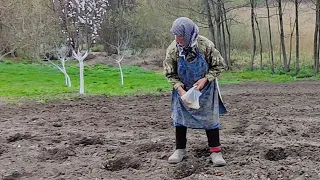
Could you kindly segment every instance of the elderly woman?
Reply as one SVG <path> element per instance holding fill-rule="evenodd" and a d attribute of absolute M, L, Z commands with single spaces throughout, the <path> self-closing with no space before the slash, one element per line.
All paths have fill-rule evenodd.
<path fill-rule="evenodd" d="M 176 132 L 176 150 L 168 159 L 169 163 L 179 163 L 187 156 L 186 145 L 187 140 L 186 138 L 187 128 L 198 129 L 205 129 L 208 140 L 209 149 L 211 153 L 210 156 L 214 166 L 224 166 L 226 163 L 222 156 L 221 151 L 219 135 L 219 126 L 220 128 L 219 114 L 225 113 L 226 109 L 222 101 L 217 81 L 217 78 L 225 66 L 224 60 L 221 56 L 218 50 L 215 49 L 213 42 L 204 37 L 199 35 L 199 28 L 193 21 L 185 17 L 180 17 L 173 22 L 171 32 L 175 35 L 175 39 L 167 49 L 164 65 L 165 74 L 169 82 L 173 85 L 172 102 L 172 112 L 171 116 Z M 200 109 L 193 109 L 188 106 L 188 102 L 182 100 L 181 98 L 188 90 L 195 86 L 202 94 L 199 99 Z"/>

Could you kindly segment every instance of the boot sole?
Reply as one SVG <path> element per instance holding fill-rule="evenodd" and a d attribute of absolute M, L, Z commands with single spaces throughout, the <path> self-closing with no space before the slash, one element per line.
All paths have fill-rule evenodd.
<path fill-rule="evenodd" d="M 213 164 L 214 167 L 221 167 L 226 166 L 226 163 L 223 163 L 219 164 Z"/>
<path fill-rule="evenodd" d="M 171 164 L 177 164 L 181 162 L 188 157 L 187 156 L 186 154 L 182 159 L 181 161 L 169 161 L 168 159 L 168 163 Z"/>

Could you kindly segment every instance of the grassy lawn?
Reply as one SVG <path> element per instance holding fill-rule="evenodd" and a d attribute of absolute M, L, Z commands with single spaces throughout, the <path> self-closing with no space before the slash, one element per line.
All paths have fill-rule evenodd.
<path fill-rule="evenodd" d="M 72 84 L 71 88 L 65 87 L 64 75 L 56 68 L 48 64 L 29 64 L 5 62 L 0 62 L 0 98 L 11 100 L 32 99 L 40 101 L 46 101 L 50 99 L 63 98 L 67 98 L 77 96 L 79 91 L 79 71 L 77 66 L 73 66 L 67 67 L 67 71 L 70 76 Z M 156 94 L 170 91 L 172 87 L 161 72 L 153 72 L 144 70 L 137 67 L 124 67 L 124 86 L 121 85 L 119 69 L 100 65 L 90 67 L 85 67 L 85 91 L 86 95 L 94 95 L 103 94 L 112 96 L 123 95 Z M 224 72 L 220 78 L 220 84 L 226 84 L 263 81 L 274 82 L 291 82 L 299 79 L 316 80 L 320 78 L 313 76 L 312 70 L 307 70 L 303 69 L 298 75 L 288 73 L 284 73 L 280 71 L 275 74 L 271 74 L 269 70 L 261 71 L 257 70 L 252 72 L 250 71 L 232 71 Z"/>
<path fill-rule="evenodd" d="M 8 99 L 16 99 L 25 98 L 30 99 L 45 100 L 53 98 L 76 96 L 79 91 L 79 70 L 77 66 L 67 67 L 67 71 L 71 79 L 72 87 L 70 88 L 65 85 L 64 75 L 56 68 L 48 64 L 39 65 L 29 64 L 17 64 L 5 62 L 0 62 L 0 97 Z M 116 95 L 131 95 L 151 93 L 160 93 L 171 89 L 171 85 L 167 83 L 167 82 L 163 75 L 155 72 L 146 71 L 136 67 L 124 67 L 123 71 L 124 75 L 124 86 L 121 85 L 119 69 L 99 65 L 92 67 L 85 67 L 85 93 L 88 95 L 104 94 L 113 96 Z"/>
<path fill-rule="evenodd" d="M 279 71 L 272 74 L 270 70 L 262 70 L 264 71 L 259 70 L 249 71 L 250 70 L 235 71 L 231 71 L 223 72 L 220 78 L 221 84 L 243 83 L 244 82 L 273 82 L 277 83 L 284 82 L 292 82 L 298 80 L 319 80 L 319 75 L 315 76 L 312 70 L 310 69 L 303 69 L 297 74 L 294 73 L 296 72 L 284 72 L 283 70 L 279 70 Z"/>

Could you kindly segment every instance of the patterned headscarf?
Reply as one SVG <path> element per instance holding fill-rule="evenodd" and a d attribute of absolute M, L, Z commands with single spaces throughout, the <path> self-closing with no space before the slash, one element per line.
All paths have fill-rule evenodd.
<path fill-rule="evenodd" d="M 173 22 L 172 27 L 170 31 L 176 36 L 183 36 L 184 38 L 184 45 L 182 48 L 181 46 L 177 44 L 177 46 L 179 50 L 179 55 L 181 56 L 185 56 L 182 54 L 186 54 L 190 48 L 196 45 L 196 39 L 198 36 L 199 32 L 199 28 L 193 21 L 186 17 L 180 17 Z"/>

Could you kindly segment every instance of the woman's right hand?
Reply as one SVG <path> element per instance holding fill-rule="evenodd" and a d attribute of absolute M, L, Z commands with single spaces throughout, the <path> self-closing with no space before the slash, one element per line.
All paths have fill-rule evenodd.
<path fill-rule="evenodd" d="M 178 89 L 178 92 L 180 96 L 181 97 L 187 92 L 180 86 Z M 189 99 L 183 99 L 181 98 L 183 102 L 188 105 L 189 104 L 191 103 Z"/>
<path fill-rule="evenodd" d="M 180 96 L 182 96 L 187 92 L 181 87 L 182 86 L 178 87 L 178 92 Z"/>

